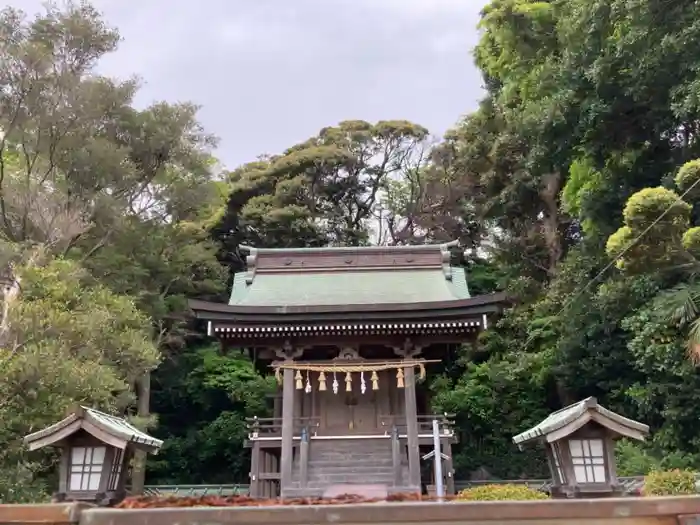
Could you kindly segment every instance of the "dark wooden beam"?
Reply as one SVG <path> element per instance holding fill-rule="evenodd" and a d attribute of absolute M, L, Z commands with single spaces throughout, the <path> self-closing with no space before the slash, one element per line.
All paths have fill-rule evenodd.
<path fill-rule="evenodd" d="M 309 321 L 316 322 L 325 320 L 348 319 L 367 320 L 366 313 L 373 312 L 373 320 L 386 319 L 394 319 L 423 318 L 431 320 L 460 316 L 478 315 L 500 311 L 510 301 L 506 295 L 500 292 L 463 299 L 410 303 L 378 303 L 349 305 L 345 304 L 331 305 L 287 305 L 283 307 L 275 306 L 242 306 L 196 300 L 188 300 L 189 307 L 198 319 L 243 322 L 247 320 L 254 322 L 298 322 Z"/>
<path fill-rule="evenodd" d="M 420 488 L 420 455 L 418 435 L 417 413 L 415 383 L 415 372 L 412 367 L 404 368 L 405 385 L 404 389 L 405 397 L 405 412 L 407 431 L 407 444 L 409 468 L 409 483 L 411 487 L 416 487 Z"/>
<path fill-rule="evenodd" d="M 293 450 L 293 430 L 294 408 L 294 370 L 290 369 L 284 369 L 283 376 L 282 425 L 280 469 L 281 477 L 281 490 L 283 496 L 285 489 L 290 487 L 292 482 Z"/>

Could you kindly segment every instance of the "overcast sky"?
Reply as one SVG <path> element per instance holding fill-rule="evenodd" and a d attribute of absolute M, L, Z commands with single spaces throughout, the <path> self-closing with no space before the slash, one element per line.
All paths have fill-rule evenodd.
<path fill-rule="evenodd" d="M 93 0 L 93 4 L 103 12 L 108 23 L 118 27 L 124 40 L 117 52 L 105 58 L 100 68 L 104 74 L 125 78 L 135 73 L 145 82 L 136 103 L 142 106 L 157 100 L 194 102 L 202 106 L 200 118 L 207 130 L 221 138 L 217 155 L 230 169 L 263 153 L 276 153 L 317 133 L 321 128 L 348 119 L 409 119 L 425 126 L 435 134 L 441 134 L 463 114 L 473 109 L 481 95 L 482 81 L 470 54 L 477 40 L 478 14 L 487 0 Z M 42 8 L 43 0 L 9 0 L 9 4 L 33 14 Z"/>

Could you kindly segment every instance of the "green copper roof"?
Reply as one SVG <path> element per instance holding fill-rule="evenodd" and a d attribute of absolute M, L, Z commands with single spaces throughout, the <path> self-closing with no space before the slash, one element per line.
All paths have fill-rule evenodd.
<path fill-rule="evenodd" d="M 544 420 L 534 427 L 514 437 L 512 441 L 516 444 L 521 444 L 544 437 L 564 427 L 582 417 L 586 412 L 591 411 L 598 413 L 607 420 L 611 420 L 619 425 L 635 430 L 644 434 L 648 433 L 649 427 L 641 423 L 626 418 L 599 405 L 594 397 L 590 397 L 559 410 L 551 414 Z"/>
<path fill-rule="evenodd" d="M 162 446 L 163 442 L 143 432 L 124 419 L 91 408 L 81 407 L 85 410 L 87 419 L 90 420 L 105 431 L 128 442 L 137 443 L 141 443 L 158 448 Z"/>
<path fill-rule="evenodd" d="M 470 298 L 464 268 L 450 267 L 451 280 L 446 277 L 442 269 L 390 269 L 361 271 L 276 274 L 258 274 L 250 285 L 246 283 L 246 272 L 235 275 L 229 305 L 249 306 L 353 305 L 370 304 L 413 303 L 466 299 Z"/>
<path fill-rule="evenodd" d="M 138 429 L 124 419 L 90 408 L 82 406 L 62 420 L 50 426 L 26 436 L 24 440 L 31 450 L 51 444 L 67 437 L 60 432 L 72 425 L 74 426 L 74 432 L 81 428 L 82 422 L 86 422 L 113 437 L 125 443 L 131 443 L 139 445 L 144 445 L 157 451 L 164 443 L 160 440 L 152 437 Z M 89 426 L 86 432 L 91 432 Z"/>
<path fill-rule="evenodd" d="M 455 242 L 437 245 L 305 248 L 285 249 L 263 249 L 241 247 L 247 254 L 247 271 L 235 274 L 229 305 L 247 307 L 313 307 L 448 302 L 470 298 L 465 272 L 462 267 L 452 265 L 458 253 L 452 251 L 459 245 Z"/>

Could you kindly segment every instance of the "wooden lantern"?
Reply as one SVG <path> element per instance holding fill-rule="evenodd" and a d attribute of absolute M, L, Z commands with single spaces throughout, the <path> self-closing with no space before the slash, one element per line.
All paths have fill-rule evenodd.
<path fill-rule="evenodd" d="M 538 425 L 514 437 L 513 441 L 522 449 L 528 443 L 540 443 L 545 445 L 552 477 L 552 488 L 551 492 L 553 497 L 600 497 L 621 495 L 622 489 L 617 479 L 614 446 L 615 440 L 623 437 L 643 441 L 650 431 L 648 426 L 626 418 L 599 405 L 594 397 L 589 398 L 553 413 Z"/>
<path fill-rule="evenodd" d="M 61 501 L 87 501 L 103 505 L 113 504 L 123 499 L 126 493 L 124 488 L 128 463 L 135 450 L 157 453 L 163 442 L 145 434 L 123 419 L 90 408 L 80 407 L 64 419 L 42 430 L 33 433 L 23 438 L 30 451 L 49 446 L 59 447 L 61 451 L 58 491 L 55 495 L 55 499 Z"/>

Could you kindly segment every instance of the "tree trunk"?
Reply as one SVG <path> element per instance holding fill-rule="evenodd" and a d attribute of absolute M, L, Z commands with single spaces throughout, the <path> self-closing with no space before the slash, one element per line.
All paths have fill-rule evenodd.
<path fill-rule="evenodd" d="M 132 472 L 131 487 L 132 493 L 136 495 L 143 494 L 145 483 L 147 453 L 138 449 L 134 454 Z M 150 416 L 150 388 L 151 376 L 149 370 L 137 383 L 137 415 L 145 420 Z"/>
<path fill-rule="evenodd" d="M 0 274 L 0 281 L 3 287 L 1 299 L 2 299 L 2 310 L 0 314 L 0 348 L 9 348 L 11 335 L 10 318 L 10 314 L 13 304 L 19 300 L 21 289 L 21 278 L 16 274 L 11 264 L 5 275 Z M 44 251 L 44 247 L 40 246 L 32 252 L 24 266 L 26 268 L 31 268 L 39 263 Z"/>
<path fill-rule="evenodd" d="M 540 196 L 545 206 L 545 210 L 543 215 L 543 232 L 549 255 L 548 268 L 548 272 L 551 278 L 556 274 L 557 267 L 563 255 L 563 250 L 561 241 L 559 217 L 559 201 L 558 197 L 561 189 L 561 177 L 559 173 L 554 173 L 545 177 L 543 187 L 540 191 Z"/>

